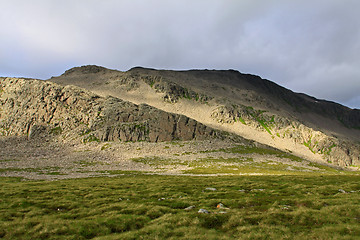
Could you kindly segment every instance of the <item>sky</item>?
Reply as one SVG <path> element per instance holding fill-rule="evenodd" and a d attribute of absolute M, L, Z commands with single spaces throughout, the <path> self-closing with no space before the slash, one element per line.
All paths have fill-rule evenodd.
<path fill-rule="evenodd" d="M 60 75 L 71 67 L 93 64 L 124 71 L 136 66 L 140 66 L 161 69 L 185 70 L 190 69 L 234 69 L 244 73 L 255 74 L 297 92 L 302 92 L 315 97 L 337 102 L 352 108 L 360 108 L 360 0 L 187 0 L 14 0 L 0 0 L 0 76 L 26 77 L 44 79 Z"/>

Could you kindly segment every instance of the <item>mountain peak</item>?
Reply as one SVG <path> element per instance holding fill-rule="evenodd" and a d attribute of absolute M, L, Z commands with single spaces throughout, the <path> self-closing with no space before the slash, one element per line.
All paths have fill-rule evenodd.
<path fill-rule="evenodd" d="M 91 73 L 95 74 L 101 72 L 109 71 L 110 70 L 106 68 L 101 66 L 93 65 L 83 65 L 85 66 L 75 67 L 74 67 L 70 69 L 65 71 L 62 75 L 63 76 L 65 76 L 75 74 L 91 74 Z"/>

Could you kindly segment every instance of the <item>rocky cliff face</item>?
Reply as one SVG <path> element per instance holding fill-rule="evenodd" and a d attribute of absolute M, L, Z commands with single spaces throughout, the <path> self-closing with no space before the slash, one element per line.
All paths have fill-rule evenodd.
<path fill-rule="evenodd" d="M 147 141 L 156 142 L 160 141 L 183 140 L 202 139 L 214 137 L 220 133 L 194 120 L 182 115 L 168 113 L 144 104 L 138 105 L 112 97 L 103 98 L 90 92 L 75 86 L 61 86 L 54 83 L 37 80 L 29 80 L 13 78 L 0 78 L 0 135 L 28 135 L 30 139 L 38 136 L 51 134 L 65 137 L 81 137 L 84 142 L 93 141 L 112 141 L 116 140 L 127 141 Z"/>

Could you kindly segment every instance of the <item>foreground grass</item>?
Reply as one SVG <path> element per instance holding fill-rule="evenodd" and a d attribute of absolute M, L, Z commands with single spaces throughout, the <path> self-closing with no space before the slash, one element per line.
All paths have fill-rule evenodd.
<path fill-rule="evenodd" d="M 360 176 L 341 176 L 337 175 L 317 176 L 238 176 L 206 177 L 171 176 L 157 176 L 134 174 L 111 178 L 94 178 L 48 182 L 40 181 L 23 181 L 13 178 L 0 178 L 0 238 L 9 239 L 178 239 L 357 239 L 360 234 Z M 229 209 L 216 209 L 218 203 L 222 203 Z M 210 214 L 198 213 L 200 208 L 208 210 Z M 196 206 L 190 210 L 183 210 L 190 206 Z"/>

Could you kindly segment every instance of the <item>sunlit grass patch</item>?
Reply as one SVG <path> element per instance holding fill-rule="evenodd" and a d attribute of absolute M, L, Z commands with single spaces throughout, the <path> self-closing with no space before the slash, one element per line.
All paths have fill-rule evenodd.
<path fill-rule="evenodd" d="M 196 153 L 186 152 L 182 154 L 175 154 L 173 159 L 158 157 L 156 156 L 132 159 L 133 161 L 151 166 L 155 169 L 164 171 L 171 169 L 175 169 L 180 166 L 182 172 L 189 174 L 257 174 L 306 174 L 310 173 L 333 174 L 354 174 L 354 173 L 346 171 L 323 164 L 310 162 L 294 155 L 271 148 L 266 148 L 251 146 L 238 145 L 227 148 L 224 148 L 201 151 Z M 193 153 L 194 157 L 191 159 L 179 159 L 178 156 L 183 155 L 188 155 Z M 210 154 L 210 156 L 202 157 L 203 153 Z M 217 153 L 224 153 L 225 155 L 219 157 Z"/>

